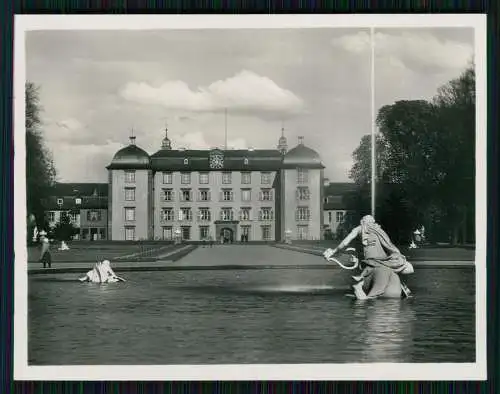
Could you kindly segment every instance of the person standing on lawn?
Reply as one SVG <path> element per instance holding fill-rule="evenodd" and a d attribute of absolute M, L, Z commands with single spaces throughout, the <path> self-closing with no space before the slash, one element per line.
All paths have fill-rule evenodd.
<path fill-rule="evenodd" d="M 50 245 L 49 241 L 47 237 L 47 233 L 44 231 L 39 232 L 40 237 L 41 249 L 39 261 L 43 264 L 43 268 L 51 268 L 51 264 L 52 260 L 51 261 Z"/>

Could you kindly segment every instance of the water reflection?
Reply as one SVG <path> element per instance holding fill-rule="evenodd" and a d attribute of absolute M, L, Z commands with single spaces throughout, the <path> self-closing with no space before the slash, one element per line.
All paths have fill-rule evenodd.
<path fill-rule="evenodd" d="M 361 357 L 362 361 L 371 362 L 404 362 L 407 357 L 407 353 L 412 346 L 414 325 L 416 318 L 412 299 L 376 299 L 378 300 L 360 301 L 353 301 L 353 317 L 358 323 L 356 326 L 359 332 L 362 344 L 361 351 Z"/>
<path fill-rule="evenodd" d="M 358 301 L 345 297 L 350 283 L 349 273 L 314 270 L 279 270 L 144 272 L 137 273 L 125 283 L 109 284 L 78 283 L 73 273 L 49 278 L 34 277 L 29 279 L 29 362 L 37 365 L 50 364 L 117 364 L 277 363 L 424 362 L 473 362 L 475 355 L 474 270 L 453 270 L 442 272 L 435 270 L 420 270 L 408 282 L 416 297 L 409 300 L 381 300 Z M 438 286 L 433 285 L 436 277 L 441 279 Z"/>

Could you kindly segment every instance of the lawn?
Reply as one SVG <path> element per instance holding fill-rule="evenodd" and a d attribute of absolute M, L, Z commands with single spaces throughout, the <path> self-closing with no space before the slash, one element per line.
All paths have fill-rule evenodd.
<path fill-rule="evenodd" d="M 168 244 L 164 243 L 160 244 L 118 243 L 80 242 L 68 243 L 70 250 L 62 251 L 58 250 L 59 244 L 52 244 L 50 249 L 53 262 L 92 262 L 101 261 L 105 259 L 113 261 L 121 258 L 131 260 L 139 258 L 144 259 L 153 258 L 173 248 L 174 244 Z M 36 246 L 30 246 L 28 249 L 28 262 L 37 262 L 39 258 L 40 249 Z"/>

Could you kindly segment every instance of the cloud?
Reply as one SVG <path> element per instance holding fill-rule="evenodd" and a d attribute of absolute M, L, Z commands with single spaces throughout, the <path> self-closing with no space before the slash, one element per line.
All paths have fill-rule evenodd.
<path fill-rule="evenodd" d="M 258 75 L 252 71 L 243 70 L 234 76 L 223 80 L 218 80 L 205 87 L 199 87 L 193 90 L 184 82 L 180 80 L 169 81 L 159 86 L 153 86 L 144 82 L 129 82 L 120 92 L 121 97 L 129 101 L 137 102 L 148 105 L 155 104 L 171 109 L 195 112 L 219 112 L 226 108 L 233 113 L 253 114 L 268 113 L 295 114 L 300 113 L 304 108 L 304 102 L 292 92 L 279 86 L 269 78 Z"/>
<path fill-rule="evenodd" d="M 421 67 L 425 68 L 452 69 L 461 69 L 472 59 L 473 53 L 473 48 L 469 45 L 460 42 L 447 39 L 440 40 L 434 36 L 421 31 L 417 33 L 409 32 L 403 32 L 400 34 L 390 34 L 379 32 L 375 32 L 375 51 L 377 57 L 386 57 L 390 58 L 392 63 L 410 68 Z M 333 46 L 355 54 L 368 53 L 370 46 L 370 34 L 364 30 L 355 34 L 344 35 L 331 41 Z"/>
<path fill-rule="evenodd" d="M 195 149 L 209 149 L 210 147 L 208 143 L 206 142 L 204 134 L 198 131 L 196 132 L 190 132 L 181 134 L 174 137 L 173 146 L 174 149 L 178 148 Z"/>
<path fill-rule="evenodd" d="M 247 149 L 247 144 L 246 140 L 242 138 L 237 138 L 239 139 L 229 140 L 228 143 L 228 148 L 233 149 Z"/>
<path fill-rule="evenodd" d="M 74 181 L 83 182 L 107 182 L 107 174 L 105 167 L 110 164 L 113 155 L 124 146 L 122 144 L 110 142 L 105 145 L 98 145 L 88 144 L 76 145 L 72 143 L 61 142 L 57 144 L 57 149 L 52 149 L 53 154 L 57 169 L 57 176 L 59 181 L 64 182 L 70 182 Z"/>

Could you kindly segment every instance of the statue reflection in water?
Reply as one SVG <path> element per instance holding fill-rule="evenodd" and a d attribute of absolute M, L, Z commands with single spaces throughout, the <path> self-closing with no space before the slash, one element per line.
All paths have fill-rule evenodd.
<path fill-rule="evenodd" d="M 414 343 L 416 315 L 414 308 L 413 301 L 404 301 L 400 299 L 379 299 L 367 305 L 367 304 L 358 300 L 355 301 L 352 308 L 353 318 L 357 327 L 363 327 L 363 329 L 359 334 L 360 347 L 361 355 L 360 362 L 413 362 L 412 357 Z"/>

